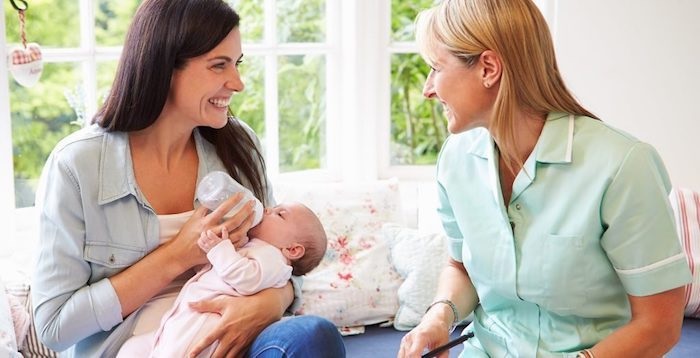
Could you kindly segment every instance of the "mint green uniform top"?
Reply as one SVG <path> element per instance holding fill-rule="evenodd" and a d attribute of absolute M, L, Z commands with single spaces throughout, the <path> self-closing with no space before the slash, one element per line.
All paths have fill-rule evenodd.
<path fill-rule="evenodd" d="M 522 357 L 575 356 L 575 352 L 592 346 L 629 321 L 631 317 L 628 295 L 645 296 L 682 286 L 690 282 L 691 275 L 679 242 L 668 198 L 671 185 L 661 159 L 652 147 L 598 120 L 552 112 L 547 119 L 535 148 L 514 181 L 510 203 L 504 205 L 499 182 L 497 150 L 489 133 L 483 129 L 476 129 L 448 137 L 440 154 L 437 170 L 440 204 L 438 210 L 448 237 L 451 257 L 464 264 L 481 300 L 474 312 L 474 322 L 466 329 L 475 331 L 475 337 L 465 343 L 464 357 Z"/>

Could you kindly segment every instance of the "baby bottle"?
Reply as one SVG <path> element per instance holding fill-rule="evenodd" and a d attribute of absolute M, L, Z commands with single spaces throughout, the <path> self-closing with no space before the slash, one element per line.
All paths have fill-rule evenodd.
<path fill-rule="evenodd" d="M 262 203 L 247 189 L 233 179 L 228 173 L 221 171 L 213 171 L 205 176 L 200 182 L 196 190 L 197 197 L 201 204 L 211 210 L 216 209 L 220 204 L 231 196 L 238 192 L 244 192 L 242 200 L 224 217 L 229 217 L 237 212 L 247 203 L 251 200 L 255 200 L 255 205 L 253 209 L 253 221 L 252 226 L 258 225 L 262 219 L 264 209 Z"/>

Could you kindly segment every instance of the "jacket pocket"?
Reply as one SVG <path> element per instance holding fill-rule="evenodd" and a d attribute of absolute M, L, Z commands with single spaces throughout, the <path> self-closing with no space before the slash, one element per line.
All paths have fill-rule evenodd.
<path fill-rule="evenodd" d="M 142 258 L 145 254 L 145 248 L 131 247 L 124 246 L 107 243 L 96 242 L 94 243 L 85 243 L 84 259 L 94 265 L 95 264 L 111 269 L 116 269 L 128 267 Z"/>

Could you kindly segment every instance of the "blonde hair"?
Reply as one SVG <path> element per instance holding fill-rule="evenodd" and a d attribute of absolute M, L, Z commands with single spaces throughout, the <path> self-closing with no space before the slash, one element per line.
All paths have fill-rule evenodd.
<path fill-rule="evenodd" d="M 517 110 L 544 115 L 550 112 L 562 112 L 596 118 L 593 114 L 581 106 L 564 84 L 557 65 L 552 38 L 544 18 L 532 0 L 446 0 L 434 7 L 419 13 L 416 22 L 416 40 L 421 54 L 430 65 L 434 63 L 437 46 L 441 46 L 470 66 L 476 63 L 482 53 L 487 50 L 496 51 L 503 65 L 498 92 L 488 130 L 496 141 L 509 169 L 515 174 L 524 164 L 517 154 L 515 124 Z"/>

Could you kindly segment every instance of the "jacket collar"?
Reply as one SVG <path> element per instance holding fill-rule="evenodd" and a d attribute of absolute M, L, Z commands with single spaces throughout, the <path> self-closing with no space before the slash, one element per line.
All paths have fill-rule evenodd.
<path fill-rule="evenodd" d="M 127 132 L 105 132 L 103 139 L 99 172 L 99 182 L 98 203 L 102 205 L 119 199 L 132 194 L 143 205 L 148 205 L 139 192 L 135 177 Z M 197 128 L 193 132 L 198 158 L 198 175 L 197 182 L 213 168 L 221 166 L 219 161 L 211 144 L 202 137 Z"/>

